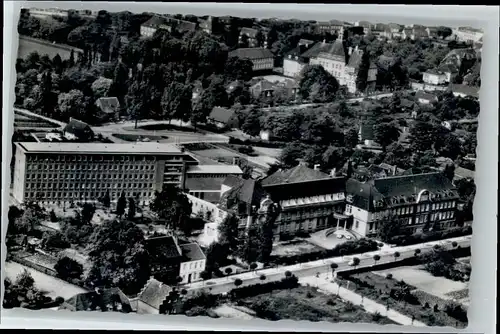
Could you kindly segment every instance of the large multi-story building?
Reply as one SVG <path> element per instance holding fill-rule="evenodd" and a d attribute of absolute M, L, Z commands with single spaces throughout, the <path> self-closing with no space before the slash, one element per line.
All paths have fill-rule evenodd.
<path fill-rule="evenodd" d="M 457 204 L 459 197 L 455 187 L 441 172 L 387 177 L 363 182 L 353 179 L 348 179 L 346 187 L 346 203 L 345 214 L 352 216 L 352 220 L 345 221 L 344 228 L 352 230 L 362 236 L 372 236 L 376 235 L 381 225 L 387 221 L 400 224 L 401 229 L 410 233 L 421 232 L 425 230 L 438 228 L 442 229 L 453 227 L 456 223 L 456 217 Z"/>
<path fill-rule="evenodd" d="M 272 201 L 278 204 L 279 214 L 276 220 L 274 234 L 276 239 L 285 236 L 292 236 L 300 232 L 310 233 L 333 226 L 339 221 L 347 219 L 343 214 L 345 197 L 345 178 L 332 176 L 318 170 L 317 165 L 315 169 L 310 168 L 302 162 L 297 166 L 291 169 L 278 171 L 262 180 L 262 187 Z"/>
<path fill-rule="evenodd" d="M 274 66 L 274 55 L 269 49 L 265 48 L 239 48 L 229 53 L 229 57 L 236 57 L 242 59 L 248 59 L 252 62 L 253 66 L 253 71 L 271 71 Z"/>
<path fill-rule="evenodd" d="M 128 197 L 136 197 L 140 203 L 147 203 L 152 197 L 155 191 L 160 191 L 165 184 L 172 184 L 184 188 L 186 176 L 189 166 L 198 165 L 199 161 L 173 144 L 143 143 L 117 144 L 89 143 L 17 142 L 15 146 L 15 166 L 13 182 L 13 196 L 18 202 L 22 203 L 34 200 L 53 203 L 62 202 L 77 202 L 94 201 L 102 197 L 108 192 L 112 201 L 116 201 L 122 192 Z"/>
<path fill-rule="evenodd" d="M 460 28 L 453 29 L 453 32 L 456 37 L 457 40 L 471 43 L 478 42 L 482 39 L 484 32 L 480 29 L 469 27 L 458 27 Z"/>

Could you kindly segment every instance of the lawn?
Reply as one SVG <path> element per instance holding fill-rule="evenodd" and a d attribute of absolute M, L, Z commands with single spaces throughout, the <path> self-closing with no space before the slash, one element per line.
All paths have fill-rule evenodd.
<path fill-rule="evenodd" d="M 18 54 L 17 58 L 25 58 L 32 52 L 37 52 L 40 56 L 47 55 L 51 58 L 55 57 L 58 53 L 62 59 L 65 60 L 70 58 L 71 51 L 64 49 L 60 48 L 55 44 L 51 46 L 34 42 L 26 39 L 20 38 L 19 41 Z"/>
<path fill-rule="evenodd" d="M 284 242 L 277 244 L 273 246 L 272 256 L 278 256 L 282 257 L 291 256 L 304 253 L 309 253 L 323 250 L 321 248 L 308 242 L 300 240 L 294 240 L 292 241 Z"/>
<path fill-rule="evenodd" d="M 336 323 L 343 322 L 363 323 L 394 324 L 391 320 L 383 316 L 376 314 L 369 314 L 361 307 L 345 301 L 334 295 L 327 295 L 314 288 L 301 286 L 290 290 L 275 291 L 271 293 L 263 294 L 244 299 L 239 303 L 255 311 L 257 317 L 270 320 L 289 320 L 324 321 Z"/>
<path fill-rule="evenodd" d="M 393 279 L 389 279 L 379 274 L 368 272 L 352 275 L 344 279 L 339 275 L 336 281 L 346 288 L 384 305 L 389 305 L 389 307 L 407 316 L 415 316 L 415 319 L 424 323 L 430 326 L 448 326 L 462 328 L 466 327 L 467 323 L 459 321 L 448 315 L 442 310 L 447 301 L 421 290 L 415 290 L 416 288 L 410 285 L 410 289 L 412 290 L 412 294 L 418 298 L 419 304 L 415 305 L 394 299 L 390 295 L 391 289 L 397 289 L 399 280 Z M 350 279 L 357 279 L 364 282 L 363 286 L 352 281 Z M 437 311 L 432 310 L 435 304 L 439 306 Z M 424 307 L 426 302 L 429 303 L 429 309 Z"/>
<path fill-rule="evenodd" d="M 47 293 L 47 296 L 54 298 L 60 296 L 67 299 L 77 294 L 87 292 L 87 291 L 82 288 L 59 279 L 45 274 L 28 267 L 22 265 L 14 262 L 5 262 L 5 271 L 6 275 L 10 280 L 14 281 L 18 275 L 26 269 L 30 272 L 35 282 L 35 286 L 39 289 Z"/>
<path fill-rule="evenodd" d="M 143 141 L 159 141 L 164 140 L 169 138 L 166 136 L 143 135 L 128 134 L 124 134 L 114 133 L 116 134 L 112 134 L 112 136 L 117 138 L 123 140 L 131 142 Z"/>
<path fill-rule="evenodd" d="M 468 288 L 468 284 L 464 282 L 450 280 L 444 277 L 435 277 L 420 266 L 405 266 L 381 271 L 375 273 L 385 277 L 388 273 L 392 274 L 394 279 L 398 280 L 402 280 L 418 289 L 443 299 L 451 299 L 448 294 Z"/>

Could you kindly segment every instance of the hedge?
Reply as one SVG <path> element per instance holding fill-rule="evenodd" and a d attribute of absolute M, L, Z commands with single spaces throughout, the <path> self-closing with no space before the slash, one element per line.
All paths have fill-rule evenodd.
<path fill-rule="evenodd" d="M 394 245 L 401 246 L 412 245 L 422 243 L 434 241 L 451 238 L 469 235 L 473 234 L 472 233 L 472 227 L 468 226 L 464 227 L 455 228 L 443 231 L 438 231 L 425 233 L 416 234 L 405 236 L 396 236 L 391 239 L 389 243 L 396 244 Z"/>
<path fill-rule="evenodd" d="M 363 238 L 362 239 L 350 241 L 340 244 L 331 249 L 322 250 L 314 252 L 298 254 L 290 256 L 272 256 L 270 262 L 274 264 L 287 265 L 323 259 L 333 257 L 364 253 L 377 250 L 378 246 L 377 242 Z"/>
<path fill-rule="evenodd" d="M 275 148 L 281 148 L 287 145 L 288 144 L 287 142 L 277 141 L 266 141 L 259 139 L 249 139 L 243 140 L 233 137 L 229 136 L 229 144 L 247 145 L 260 147 Z"/>
<path fill-rule="evenodd" d="M 236 300 L 244 298 L 251 297 L 257 295 L 271 292 L 275 290 L 291 289 L 299 286 L 298 279 L 296 276 L 293 275 L 288 278 L 284 278 L 279 281 L 274 281 L 266 283 L 250 285 L 233 289 L 230 294 L 231 295 L 231 299 Z"/>

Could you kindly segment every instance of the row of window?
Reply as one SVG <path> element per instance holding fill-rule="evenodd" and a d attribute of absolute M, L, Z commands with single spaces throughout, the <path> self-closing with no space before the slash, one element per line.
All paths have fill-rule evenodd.
<path fill-rule="evenodd" d="M 27 170 L 81 170 L 108 171 L 112 170 L 127 171 L 147 171 L 155 169 L 155 165 L 150 163 L 144 164 L 127 164 L 105 163 L 99 164 L 95 163 L 91 164 L 82 164 L 56 163 L 51 164 L 27 164 Z"/>
<path fill-rule="evenodd" d="M 58 173 L 54 174 L 44 174 L 26 174 L 26 181 L 35 180 L 50 180 L 52 181 L 58 179 L 84 180 L 97 179 L 101 180 L 116 179 L 145 180 L 152 180 L 155 176 L 152 174 L 98 174 L 94 173 L 82 174 L 79 173 L 63 174 Z"/>
<path fill-rule="evenodd" d="M 53 161 L 62 162 L 92 162 L 102 162 L 106 161 L 123 162 L 131 162 L 129 161 L 137 162 L 152 161 L 156 161 L 156 156 L 151 155 L 143 156 L 134 155 L 130 156 L 122 155 L 58 155 L 42 156 L 27 154 L 27 161 L 36 161 L 55 162 Z M 168 159 L 161 158 L 164 160 L 183 160 L 183 156 L 168 156 Z"/>
<path fill-rule="evenodd" d="M 42 190 L 47 189 L 76 189 L 74 190 L 83 189 L 110 189 L 114 188 L 115 189 L 122 188 L 135 189 L 139 188 L 152 189 L 153 187 L 153 183 L 109 183 L 105 184 L 89 183 L 78 183 L 80 182 L 72 183 L 61 183 L 50 182 L 46 183 L 26 183 L 26 189 Z"/>
<path fill-rule="evenodd" d="M 47 200 L 56 198 L 61 200 L 78 199 L 83 199 L 96 200 L 101 197 L 105 196 L 106 192 L 104 191 L 93 191 L 77 192 L 73 191 L 69 192 L 61 191 L 36 191 L 34 192 L 25 192 L 25 199 L 38 199 Z M 147 191 L 149 192 L 123 192 L 128 199 L 128 197 L 151 198 L 155 192 Z M 115 192 L 110 192 L 110 196 L 112 200 L 117 198 L 121 196 L 122 192 L 120 190 Z"/>
<path fill-rule="evenodd" d="M 297 211 L 287 212 L 282 212 L 280 215 L 282 221 L 290 220 L 294 220 L 304 218 L 309 218 L 315 216 L 324 216 L 331 215 L 333 211 L 332 212 L 332 208 L 328 207 L 318 207 L 320 208 Z"/>
<path fill-rule="evenodd" d="M 195 262 L 183 263 L 182 266 L 182 270 L 185 270 L 190 269 L 188 270 L 196 269 L 200 268 L 201 270 L 203 267 L 203 263 L 201 261 L 197 261 Z"/>

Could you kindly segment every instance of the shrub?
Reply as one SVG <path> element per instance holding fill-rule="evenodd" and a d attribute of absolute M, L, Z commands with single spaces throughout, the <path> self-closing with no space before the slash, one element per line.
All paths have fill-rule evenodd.
<path fill-rule="evenodd" d="M 306 297 L 309 298 L 313 298 L 314 296 L 309 290 L 306 294 Z"/>
<path fill-rule="evenodd" d="M 83 266 L 78 262 L 66 256 L 58 260 L 54 267 L 57 273 L 57 276 L 63 279 L 79 279 L 83 273 Z"/>
<path fill-rule="evenodd" d="M 382 315 L 378 312 L 376 312 L 372 314 L 372 320 L 375 322 L 380 321 L 382 319 Z"/>
<path fill-rule="evenodd" d="M 70 247 L 70 244 L 66 237 L 61 233 L 61 232 L 57 231 L 54 233 L 45 233 L 42 239 L 42 244 L 43 242 L 44 247 L 48 248 L 65 249 Z"/>
<path fill-rule="evenodd" d="M 51 210 L 50 213 L 50 218 L 51 222 L 57 222 L 58 220 L 58 218 L 55 213 L 54 210 Z"/>
<path fill-rule="evenodd" d="M 332 306 L 336 305 L 335 301 L 334 300 L 330 298 L 330 299 L 327 300 L 326 304 Z"/>
<path fill-rule="evenodd" d="M 289 289 L 295 288 L 299 286 L 298 278 L 292 275 L 291 277 L 281 279 L 280 281 L 275 281 L 262 284 L 257 284 L 251 285 L 235 288 L 231 291 L 231 296 L 233 300 L 236 300 L 253 296 L 260 294 L 268 293 L 274 290 L 278 290 Z"/>
<path fill-rule="evenodd" d="M 467 322 L 467 311 L 460 304 L 453 302 L 449 302 L 451 303 L 446 304 L 444 310 L 446 314 L 458 320 L 463 322 Z"/>
<path fill-rule="evenodd" d="M 388 279 L 392 279 L 393 277 L 394 276 L 390 273 L 386 275 L 387 280 Z"/>

